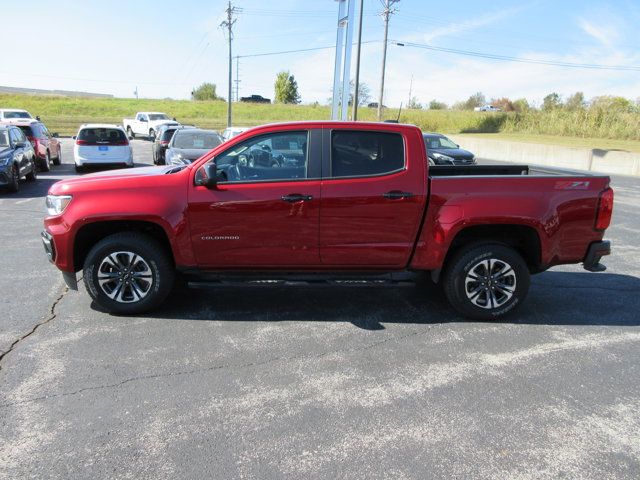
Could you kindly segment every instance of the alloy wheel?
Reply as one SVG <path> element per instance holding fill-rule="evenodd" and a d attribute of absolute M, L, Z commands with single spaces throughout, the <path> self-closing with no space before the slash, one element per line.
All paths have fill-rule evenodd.
<path fill-rule="evenodd" d="M 468 299 L 475 305 L 481 308 L 488 309 L 493 309 L 502 306 L 512 298 L 516 290 L 516 274 L 512 266 L 505 261 L 493 258 L 489 258 L 479 262 L 470 268 L 465 278 L 465 292 Z"/>
<path fill-rule="evenodd" d="M 121 303 L 131 303 L 140 301 L 148 295 L 154 283 L 152 270 L 146 260 L 138 254 L 128 251 L 116 251 L 106 256 L 101 262 L 97 274 L 98 284 L 105 294 L 114 301 Z"/>

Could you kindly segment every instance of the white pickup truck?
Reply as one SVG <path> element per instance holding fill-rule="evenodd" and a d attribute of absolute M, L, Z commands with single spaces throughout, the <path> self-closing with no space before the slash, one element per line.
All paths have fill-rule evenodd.
<path fill-rule="evenodd" d="M 174 119 L 172 120 L 169 116 L 164 113 L 158 112 L 138 112 L 135 118 L 123 118 L 123 126 L 126 131 L 128 136 L 135 138 L 135 135 L 146 136 L 154 140 L 158 126 L 163 124 L 176 125 L 181 125 Z"/>

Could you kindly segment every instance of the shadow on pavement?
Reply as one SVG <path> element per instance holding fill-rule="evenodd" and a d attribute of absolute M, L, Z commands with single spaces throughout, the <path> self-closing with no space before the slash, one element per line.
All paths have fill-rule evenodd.
<path fill-rule="evenodd" d="M 307 322 L 348 322 L 365 330 L 384 330 L 384 323 L 426 324 L 468 321 L 450 307 L 439 286 L 428 283 L 405 287 L 386 286 L 358 287 L 327 286 L 323 287 L 223 287 L 206 290 L 192 290 L 178 286 L 160 309 L 147 315 L 148 319 L 254 322 L 302 321 Z M 605 273 L 599 274 L 551 271 L 533 277 L 529 296 L 520 309 L 499 323 L 562 325 L 640 326 L 640 279 L 631 276 Z M 99 310 L 95 302 L 92 307 Z"/>

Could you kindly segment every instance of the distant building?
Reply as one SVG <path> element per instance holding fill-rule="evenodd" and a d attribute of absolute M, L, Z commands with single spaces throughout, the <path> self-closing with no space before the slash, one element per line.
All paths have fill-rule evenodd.
<path fill-rule="evenodd" d="M 0 86 L 0 93 L 13 94 L 41 95 L 50 96 L 82 97 L 97 98 L 114 98 L 114 96 L 110 94 L 97 93 L 77 91 L 55 90 L 50 90 L 27 88 Z"/>

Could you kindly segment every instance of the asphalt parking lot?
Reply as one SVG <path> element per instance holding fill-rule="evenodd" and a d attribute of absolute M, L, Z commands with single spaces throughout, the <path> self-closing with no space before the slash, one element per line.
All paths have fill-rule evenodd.
<path fill-rule="evenodd" d="M 607 234 L 614 247 L 604 274 L 587 273 L 580 266 L 558 267 L 534 277 L 529 297 L 517 314 L 502 323 L 476 323 L 458 317 L 435 286 L 384 288 L 248 288 L 175 292 L 161 311 L 135 318 L 111 316 L 93 309 L 85 291 L 68 293 L 57 270 L 47 262 L 39 239 L 46 191 L 53 182 L 74 174 L 70 139 L 63 139 L 63 165 L 40 177 L 36 184 L 23 183 L 19 194 L 0 193 L 1 259 L 0 376 L 0 478 L 509 478 L 640 478 L 640 178 L 613 177 L 616 196 L 613 222 Z M 151 163 L 151 144 L 145 140 L 133 140 L 136 163 Z"/>

